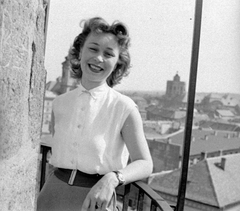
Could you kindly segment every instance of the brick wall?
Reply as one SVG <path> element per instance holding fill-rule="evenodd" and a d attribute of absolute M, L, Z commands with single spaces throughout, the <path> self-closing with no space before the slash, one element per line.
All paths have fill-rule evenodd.
<path fill-rule="evenodd" d="M 44 2 L 41 0 L 0 0 L 0 210 L 3 211 L 7 210 L 20 211 L 24 210 L 28 211 L 35 210 L 36 196 L 38 191 L 39 163 L 38 159 L 39 151 L 39 143 L 42 119 L 43 101 L 46 74 L 44 68 L 44 29 L 45 17 Z"/>

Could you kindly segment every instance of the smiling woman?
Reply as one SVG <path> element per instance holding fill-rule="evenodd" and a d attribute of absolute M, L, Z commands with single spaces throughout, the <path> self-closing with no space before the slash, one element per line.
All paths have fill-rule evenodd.
<path fill-rule="evenodd" d="M 114 35 L 110 34 L 105 35 L 101 34 L 91 34 L 88 38 L 84 45 L 80 54 L 80 59 L 82 74 L 81 81 L 83 86 L 89 89 L 93 88 L 104 83 L 110 75 L 114 71 L 116 66 L 119 59 L 120 50 Z"/>
<path fill-rule="evenodd" d="M 128 52 L 129 42 L 130 38 L 126 28 L 121 22 L 114 22 L 111 26 L 102 18 L 96 17 L 88 20 L 84 24 L 82 32 L 77 36 L 69 53 L 74 74 L 78 77 L 80 84 L 78 88 L 59 96 L 53 101 L 52 124 L 53 129 L 52 138 L 52 154 L 50 162 L 56 169 L 44 185 L 38 198 L 37 210 L 59 210 L 83 210 L 100 211 L 115 210 L 117 201 L 115 189 L 119 186 L 127 184 L 135 181 L 144 179 L 151 174 L 153 166 L 147 142 L 144 135 L 142 119 L 136 105 L 132 99 L 112 89 L 123 77 L 126 73 L 130 65 L 130 57 Z M 128 163 L 129 155 L 132 160 Z"/>
<path fill-rule="evenodd" d="M 95 85 L 100 85 L 105 79 L 110 87 L 116 85 L 122 78 L 128 74 L 128 70 L 130 63 L 130 57 L 128 52 L 129 40 L 130 40 L 126 28 L 122 23 L 116 22 L 111 26 L 109 26 L 100 18 L 96 18 L 85 23 L 83 32 L 76 37 L 73 46 L 70 50 L 70 61 L 72 66 L 73 72 L 73 77 L 81 79 L 83 84 L 88 82 L 85 80 L 90 80 L 95 81 Z M 92 32 L 90 36 L 88 32 Z M 87 83 L 85 87 L 86 89 Z"/>
<path fill-rule="evenodd" d="M 71 4 L 71 0 L 63 6 L 55 0 L 55 9 L 61 15 L 52 19 L 54 27 L 61 26 L 51 34 L 58 33 L 52 39 L 50 34 L 49 41 L 49 47 L 58 45 L 60 40 L 55 38 L 61 33 L 66 34 L 60 38 L 67 41 L 65 50 L 55 49 L 54 53 L 48 54 L 55 55 L 54 59 L 59 63 L 53 67 L 47 66 L 49 76 L 58 69 L 62 61 L 69 48 L 68 39 L 74 40 L 73 34 L 78 34 L 70 51 L 70 59 L 74 75 L 81 83 L 79 91 L 82 93 L 72 92 L 65 98 L 60 97 L 54 102 L 55 128 L 62 124 L 61 128 L 55 136 L 54 140 L 61 139 L 64 148 L 71 148 L 67 158 L 69 163 L 83 163 L 89 167 L 93 164 L 86 157 L 96 153 L 92 150 L 99 149 L 98 155 L 106 155 L 105 151 L 111 154 L 112 149 L 106 147 L 105 134 L 98 134 L 92 138 L 92 131 L 96 132 L 100 130 L 108 131 L 111 136 L 111 140 L 114 135 L 108 130 L 114 130 L 107 123 L 113 121 L 113 127 L 117 125 L 116 121 L 122 118 L 121 113 L 129 112 L 135 105 L 125 97 L 120 97 L 129 107 L 125 110 L 116 106 L 117 111 L 107 104 L 98 104 L 98 97 L 104 93 L 110 88 L 133 90 L 156 90 L 164 91 L 167 80 L 178 71 L 185 82 L 188 78 L 191 55 L 191 49 L 192 39 L 194 2 L 190 0 L 182 1 L 167 0 L 159 1 L 152 0 L 152 5 L 146 0 L 141 0 L 136 3 L 132 4 L 125 0 L 117 1 L 106 0 L 96 1 L 72 1 L 75 5 L 71 7 L 71 12 L 64 7 Z M 231 1 L 223 0 L 220 5 L 216 0 L 210 0 L 203 3 L 203 24 L 201 36 L 201 42 L 198 77 L 196 91 L 207 92 L 239 92 L 240 88 L 239 77 L 239 70 L 240 60 L 237 59 L 240 52 L 239 43 L 239 28 L 238 9 L 240 5 L 240 1 Z M 117 22 L 107 27 L 101 27 L 92 33 L 84 35 L 78 32 L 79 27 L 74 28 L 70 23 L 79 23 L 79 13 L 83 17 L 92 17 L 99 14 L 111 22 L 113 18 L 124 20 L 130 26 L 131 32 L 131 59 L 132 69 L 127 80 L 120 80 L 129 73 L 130 58 L 128 52 L 129 41 L 126 43 L 127 51 L 121 45 L 128 40 L 128 31 L 124 24 Z M 189 152 L 192 123 L 192 111 L 194 104 L 196 73 L 189 79 L 189 103 L 187 128 L 188 135 L 183 139 L 187 140 L 184 148 Z M 131 139 L 127 134 L 136 130 L 128 125 L 135 125 L 137 118 L 133 112 L 122 126 L 120 134 Z M 95 147 L 84 147 L 74 141 L 76 137 L 82 137 L 82 133 L 77 133 L 85 129 L 89 126 L 87 132 L 91 144 L 98 141 Z M 179 189 L 179 196 L 182 202 L 178 208 L 184 205 L 184 195 L 187 177 L 185 172 L 181 179 L 182 188 Z M 80 154 L 77 148 L 82 148 L 85 156 L 77 161 L 72 155 Z M 102 204 L 91 197 L 96 192 L 91 193 L 88 202 L 98 206 Z M 61 123 L 60 115 L 69 117 L 67 124 Z M 181 168 L 187 170 L 189 164 L 186 158 Z M 119 38 L 123 35 L 126 40 L 121 43 Z M 105 109 L 110 109 L 109 115 L 104 115 Z M 196 53 L 197 47 L 192 47 L 192 54 Z M 57 164 L 57 159 L 53 157 L 51 162 Z M 91 22 L 85 21 L 84 29 Z M 131 146 L 126 145 L 131 155 Z M 64 157 L 64 152 L 60 152 L 59 156 Z M 65 52 L 61 56 L 57 55 L 61 51 Z M 101 19 L 103 26 L 107 23 Z M 60 48 L 64 49 L 64 42 Z M 55 24 L 58 19 L 61 23 Z M 57 40 L 56 44 L 50 42 Z M 67 137 L 65 133 L 72 134 Z M 52 61 L 52 57 L 46 58 Z M 195 71 L 197 65 L 195 60 Z M 61 13 L 61 8 L 65 8 Z M 63 103 L 64 99 L 68 103 Z M 69 140 L 67 145 L 65 140 Z M 133 154 L 135 158 L 139 156 Z M 76 172 L 74 170 L 73 179 Z M 122 178 L 117 174 L 117 178 Z M 223 86 L 224 82 L 228 85 Z"/>

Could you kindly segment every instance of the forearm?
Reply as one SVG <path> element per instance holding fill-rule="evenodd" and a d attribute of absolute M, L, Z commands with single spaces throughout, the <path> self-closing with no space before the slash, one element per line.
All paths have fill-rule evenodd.
<path fill-rule="evenodd" d="M 150 159 L 146 160 L 136 160 L 127 165 L 126 167 L 120 170 L 122 173 L 126 181 L 126 184 L 136 181 L 144 179 L 148 177 L 152 173 L 153 167 L 152 160 Z"/>
<path fill-rule="evenodd" d="M 152 172 L 153 167 L 152 160 L 150 159 L 146 160 L 136 160 L 127 165 L 125 168 L 118 170 L 122 173 L 125 180 L 125 184 L 144 179 L 148 177 Z M 118 181 L 116 177 L 116 174 L 112 172 L 111 172 L 107 174 L 106 175 L 114 186 L 117 187 L 118 183 Z"/>

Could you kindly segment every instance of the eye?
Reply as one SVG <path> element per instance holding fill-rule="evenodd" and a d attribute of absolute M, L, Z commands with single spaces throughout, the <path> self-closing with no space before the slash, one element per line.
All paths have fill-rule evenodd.
<path fill-rule="evenodd" d="M 112 57 L 116 56 L 112 53 L 110 52 L 105 52 L 105 56 L 109 58 Z"/>
<path fill-rule="evenodd" d="M 89 50 L 93 52 L 97 52 L 97 48 L 90 47 Z"/>

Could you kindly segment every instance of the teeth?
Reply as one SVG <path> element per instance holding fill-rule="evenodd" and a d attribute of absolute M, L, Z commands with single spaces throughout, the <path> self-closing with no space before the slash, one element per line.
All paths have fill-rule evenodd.
<path fill-rule="evenodd" d="M 101 71 L 102 69 L 103 68 L 90 64 L 89 63 L 90 68 L 95 71 Z"/>

